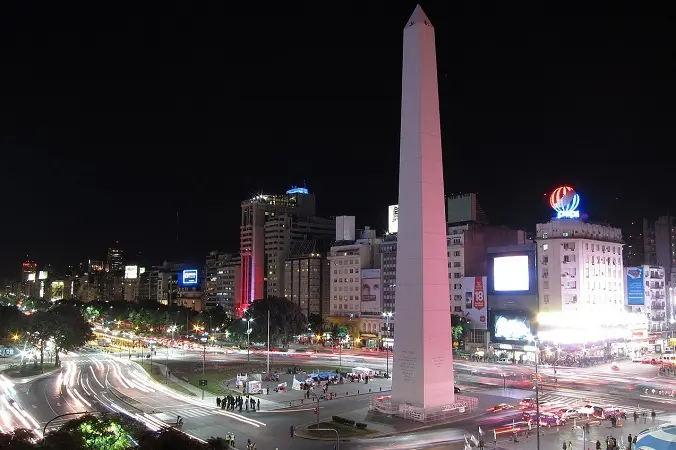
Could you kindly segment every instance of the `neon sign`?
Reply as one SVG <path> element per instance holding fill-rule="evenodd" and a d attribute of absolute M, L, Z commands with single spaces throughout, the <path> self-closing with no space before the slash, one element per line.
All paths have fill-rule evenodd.
<path fill-rule="evenodd" d="M 285 193 L 288 195 L 297 194 L 308 195 L 310 191 L 306 188 L 302 187 L 296 187 L 294 186 Z"/>
<path fill-rule="evenodd" d="M 580 216 L 578 209 L 580 202 L 580 197 L 572 187 L 568 186 L 560 186 L 553 191 L 550 196 L 550 205 L 557 213 L 557 219 L 566 218 L 579 218 Z"/>

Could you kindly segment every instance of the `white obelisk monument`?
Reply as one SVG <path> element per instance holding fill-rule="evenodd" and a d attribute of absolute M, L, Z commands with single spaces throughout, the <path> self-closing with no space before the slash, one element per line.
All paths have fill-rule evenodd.
<path fill-rule="evenodd" d="M 396 307 L 392 403 L 406 404 L 423 414 L 441 410 L 454 403 L 454 387 L 444 190 L 438 87 L 434 28 L 418 4 L 404 29 L 399 184 L 399 226 L 398 230 L 395 303 Z"/>

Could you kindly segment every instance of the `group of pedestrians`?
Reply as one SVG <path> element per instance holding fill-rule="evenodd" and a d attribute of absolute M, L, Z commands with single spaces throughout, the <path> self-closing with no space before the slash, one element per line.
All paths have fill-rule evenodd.
<path fill-rule="evenodd" d="M 260 410 L 260 399 L 256 399 L 248 396 L 245 398 L 241 396 L 235 396 L 229 395 L 222 399 L 219 397 L 216 398 L 216 405 L 223 410 L 229 410 L 234 411 L 237 407 L 241 413 L 244 406 L 248 412 L 250 408 L 254 413 L 257 409 Z"/>

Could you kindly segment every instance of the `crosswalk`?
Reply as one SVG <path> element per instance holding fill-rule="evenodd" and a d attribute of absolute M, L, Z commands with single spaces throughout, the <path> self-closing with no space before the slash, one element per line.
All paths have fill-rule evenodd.
<path fill-rule="evenodd" d="M 569 407 L 573 409 L 581 408 L 586 404 L 592 404 L 604 407 L 616 407 L 624 410 L 626 414 L 630 415 L 635 412 L 640 413 L 648 411 L 648 408 L 643 407 L 639 404 L 629 405 L 618 403 L 616 398 L 610 395 L 597 394 L 577 392 L 568 394 L 566 393 L 542 393 L 539 397 L 544 407 Z M 654 410 L 658 414 L 664 413 L 664 411 L 658 410 Z"/>
<path fill-rule="evenodd" d="M 190 408 L 167 408 L 163 409 L 164 413 L 185 417 L 203 417 L 215 414 L 214 412 L 208 409 L 199 407 L 192 407 Z"/>

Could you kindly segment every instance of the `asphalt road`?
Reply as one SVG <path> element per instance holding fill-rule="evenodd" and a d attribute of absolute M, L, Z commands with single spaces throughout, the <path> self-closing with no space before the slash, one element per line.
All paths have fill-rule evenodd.
<path fill-rule="evenodd" d="M 311 423 L 316 419 L 311 407 L 269 412 L 236 413 L 219 410 L 196 399 L 179 395 L 163 386 L 149 380 L 144 371 L 126 358 L 98 353 L 81 353 L 65 356 L 62 371 L 23 385 L 11 386 L 1 378 L 0 384 L 5 392 L 0 403 L 0 427 L 5 431 L 19 426 L 41 430 L 45 423 L 58 415 L 88 411 L 112 411 L 126 414 L 145 423 L 151 428 L 157 428 L 163 420 L 170 422 L 180 415 L 184 418 L 183 432 L 202 439 L 234 432 L 237 438 L 236 446 L 243 448 L 247 439 L 256 440 L 259 449 L 332 449 L 333 443 L 290 438 L 289 425 Z M 542 400 L 550 407 L 579 406 L 585 402 L 619 406 L 630 412 L 655 409 L 660 417 L 676 412 L 676 403 L 670 394 L 676 387 L 675 382 L 657 376 L 655 366 L 627 362 L 619 364 L 620 371 L 612 371 L 609 366 L 585 368 L 558 368 L 555 376 L 552 368 L 542 368 L 543 382 Z M 532 396 L 530 377 L 534 368 L 527 366 L 500 365 L 458 361 L 456 365 L 457 383 L 479 399 L 481 409 L 500 403 L 516 404 L 523 397 Z M 426 431 L 373 440 L 355 441 L 341 444 L 342 448 L 376 449 L 389 448 L 403 449 L 434 448 L 442 443 L 445 449 L 448 443 L 476 433 L 479 425 L 486 431 L 519 419 L 521 411 L 509 410 L 495 414 L 487 413 L 481 417 Z M 369 397 L 363 396 L 333 400 L 321 404 L 320 419 L 368 407 Z M 336 356 L 320 354 L 314 357 L 272 356 L 275 363 L 285 358 L 300 365 L 304 363 L 335 365 Z M 376 369 L 385 366 L 384 357 L 343 356 L 343 364 L 365 365 Z M 246 354 L 212 355 L 207 356 L 212 361 L 246 360 Z M 179 360 L 201 360 L 202 354 L 186 352 Z M 56 426 L 76 416 L 66 416 L 51 423 Z M 265 360 L 265 355 L 253 354 L 253 360 Z M 503 390 L 502 374 L 510 375 Z"/>

